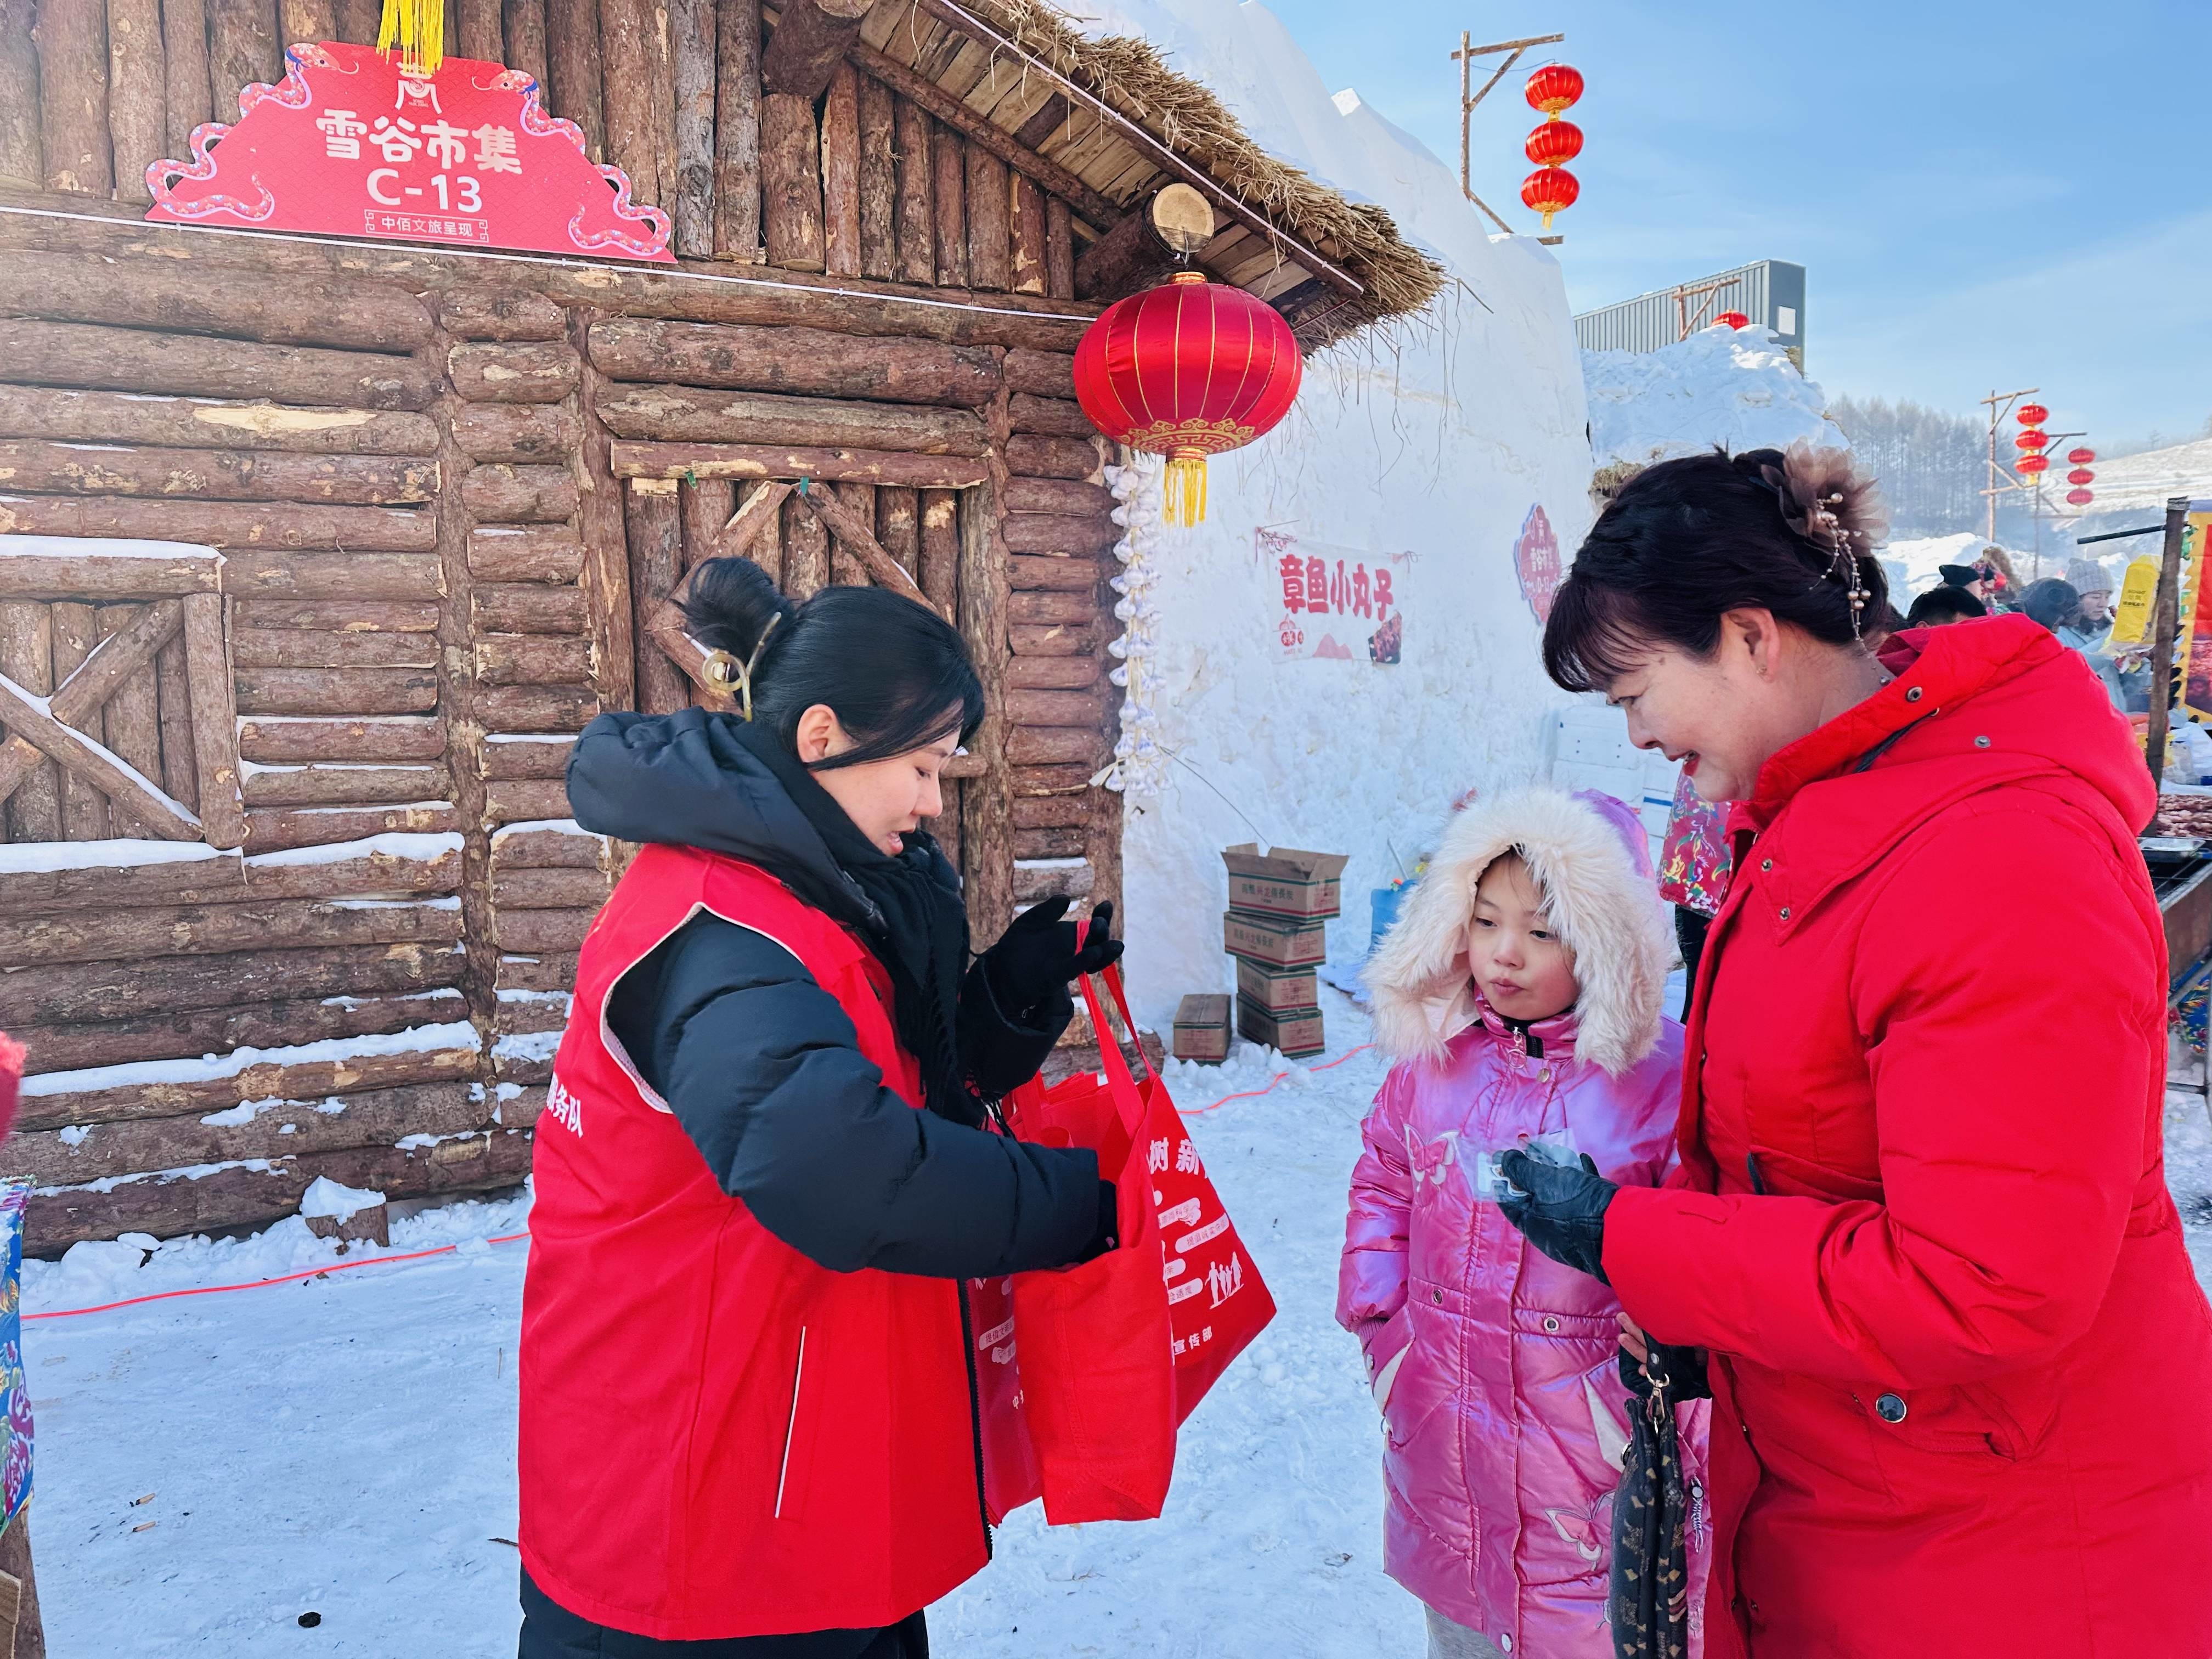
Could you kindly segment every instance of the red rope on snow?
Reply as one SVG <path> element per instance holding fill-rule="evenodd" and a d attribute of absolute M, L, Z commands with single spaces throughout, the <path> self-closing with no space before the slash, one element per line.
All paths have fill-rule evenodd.
<path fill-rule="evenodd" d="M 355 1268 L 422 1259 L 456 1251 L 460 1247 L 456 1243 L 424 1250 L 370 1257 L 239 1284 L 184 1288 L 144 1295 L 90 1307 L 23 1314 L 24 1322 L 76 1316 L 182 1297 L 197 1296 L 261 1287 L 317 1277 Z M 528 1238 L 528 1231 L 488 1239 L 486 1243 L 497 1244 Z"/>
<path fill-rule="evenodd" d="M 363 1258 L 237 1284 L 180 1288 L 82 1308 L 23 1314 L 25 1322 L 74 1317 L 179 1297 L 200 1296 L 257 1288 L 324 1276 L 356 1268 L 420 1260 L 455 1252 L 460 1247 L 456 1243 L 416 1251 Z M 1262 1089 L 1231 1094 L 1184 1114 L 1186 1117 L 1204 1115 L 1236 1100 L 1261 1097 L 1294 1073 L 1294 1068 L 1278 1073 Z M 1331 1070 L 1376 1045 L 1366 1042 L 1326 1063 L 1304 1069 L 1314 1073 Z M 530 1233 L 526 1231 L 486 1239 L 488 1244 L 500 1244 L 528 1239 Z"/>

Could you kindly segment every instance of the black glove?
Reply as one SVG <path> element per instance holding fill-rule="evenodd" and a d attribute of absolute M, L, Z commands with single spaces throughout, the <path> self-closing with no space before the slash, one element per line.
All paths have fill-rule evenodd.
<path fill-rule="evenodd" d="M 1123 944 L 1109 937 L 1114 909 L 1110 902 L 1098 905 L 1086 926 L 1062 921 L 1070 902 L 1063 896 L 1038 904 L 1015 919 L 999 940 L 969 968 L 959 998 L 957 1033 L 962 1059 L 979 1093 L 988 1099 L 998 1099 L 1036 1073 L 1073 1018 L 1073 1003 L 1067 984 L 1079 974 L 1100 971 L 1121 956 Z"/>
<path fill-rule="evenodd" d="M 1650 1357 L 1650 1370 L 1664 1379 L 1671 1398 L 1677 1403 L 1711 1397 L 1705 1350 L 1698 1346 L 1662 1344 L 1647 1335 L 1645 1340 Z M 1649 1398 L 1655 1385 L 1651 1376 L 1625 1346 L 1620 1351 L 1619 1372 L 1625 1385 L 1637 1398 Z"/>
<path fill-rule="evenodd" d="M 1538 1249 L 1554 1260 L 1609 1284 L 1602 1267 L 1603 1217 L 1619 1188 L 1599 1175 L 1594 1163 L 1586 1153 L 1578 1170 L 1538 1160 L 1516 1148 L 1500 1155 L 1498 1170 L 1527 1197 L 1501 1200 L 1504 1215 Z"/>
<path fill-rule="evenodd" d="M 1064 896 L 1042 902 L 1014 919 L 1000 939 L 978 959 L 999 1007 L 1009 1016 L 1029 1024 L 1042 1024 L 1036 1013 L 1073 1006 L 1067 988 L 1080 975 L 1098 973 L 1119 959 L 1124 945 L 1110 937 L 1113 911 L 1110 902 L 1097 907 L 1086 925 L 1062 921 L 1072 902 Z"/>

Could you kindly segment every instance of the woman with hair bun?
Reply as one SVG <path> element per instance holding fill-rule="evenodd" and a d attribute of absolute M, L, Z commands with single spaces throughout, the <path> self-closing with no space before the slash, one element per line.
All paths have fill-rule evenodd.
<path fill-rule="evenodd" d="M 1543 639 L 1551 677 L 1625 708 L 1632 739 L 1682 762 L 1701 794 L 1735 802 L 1735 877 L 1708 940 L 1687 1021 L 1679 1172 L 1666 1188 L 1637 1188 L 1507 1154 L 1507 1173 L 1531 1195 L 1508 1211 L 1540 1249 L 1609 1282 L 1626 1311 L 1625 1346 L 1711 1384 L 1713 1558 L 1706 1653 L 1790 1659 L 1957 1659 L 1965 1656 L 2212 1655 L 2212 1315 L 2193 1275 L 2161 1164 L 2166 951 L 2136 835 L 2155 803 L 2139 746 L 2081 659 L 2026 615 L 1904 634 L 1872 655 L 1863 637 L 1883 592 L 1879 506 L 1845 453 L 1802 449 L 1696 455 L 1645 469 L 1604 509 L 1561 586 Z M 2017 877 L 2000 888 L 1956 879 L 1996 847 Z"/>
<path fill-rule="evenodd" d="M 721 558 L 693 572 L 685 628 L 727 665 L 740 712 L 601 715 L 577 741 L 567 781 L 574 817 L 585 829 L 642 845 L 582 945 L 570 1018 L 537 1130 L 532 1237 L 520 1348 L 521 1659 L 678 1652 L 705 1659 L 918 1659 L 928 1651 L 922 1609 L 980 1570 L 989 1556 L 975 1354 L 963 1281 L 1081 1262 L 1114 1247 L 1115 1193 L 1090 1151 L 1023 1144 L 993 1130 L 995 1101 L 1035 1073 L 1073 1016 L 1068 982 L 1117 958 L 1107 905 L 1079 930 L 1060 900 L 1027 910 L 972 965 L 958 879 L 921 823 L 940 811 L 942 769 L 984 716 L 983 692 L 958 633 L 934 613 L 884 589 L 831 586 L 794 605 L 749 561 Z"/>

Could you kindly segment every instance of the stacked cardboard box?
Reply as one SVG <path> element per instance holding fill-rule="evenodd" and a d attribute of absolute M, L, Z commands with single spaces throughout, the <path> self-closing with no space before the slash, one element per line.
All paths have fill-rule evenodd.
<path fill-rule="evenodd" d="M 1224 947 L 1237 963 L 1237 1028 L 1243 1036 L 1297 1058 L 1318 1054 L 1325 1048 L 1316 968 L 1326 957 L 1325 922 L 1341 911 L 1341 875 L 1349 856 L 1279 848 L 1264 855 L 1255 843 L 1224 848 L 1223 858 L 1228 871 L 1231 908 L 1224 916 Z"/>
<path fill-rule="evenodd" d="M 1173 1053 L 1177 1059 L 1216 1065 L 1226 1060 L 1231 1043 L 1231 998 L 1219 994 L 1194 994 L 1182 997 L 1176 1014 L 1173 1030 Z"/>

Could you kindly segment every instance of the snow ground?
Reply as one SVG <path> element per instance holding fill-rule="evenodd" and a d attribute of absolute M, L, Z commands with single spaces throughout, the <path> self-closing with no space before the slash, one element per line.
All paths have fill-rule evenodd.
<path fill-rule="evenodd" d="M 516 1200 L 432 1209 L 394 1224 L 395 1252 L 469 1240 L 451 1255 L 231 1294 L 185 1297 L 25 1328 L 39 1425 L 35 1535 L 51 1644 L 57 1655 L 261 1655 L 508 1659 L 516 1632 L 513 1435 L 515 1334 L 527 1245 L 481 1243 L 518 1229 L 526 1206 Z M 966 1659 L 1140 1652 L 1172 1659 L 1379 1659 L 1422 1651 L 1417 1606 L 1381 1574 L 1378 1435 L 1353 1344 L 1333 1323 L 1335 1265 L 1358 1124 L 1386 1067 L 1372 1049 L 1326 1069 L 1302 1067 L 1245 1045 L 1221 1068 L 1173 1064 L 1169 1083 L 1186 1111 L 1291 1073 L 1273 1091 L 1191 1117 L 1194 1135 L 1281 1309 L 1277 1322 L 1232 1368 L 1185 1431 L 1174 1491 L 1159 1522 L 1047 1530 L 1034 1506 L 1002 1529 L 996 1564 L 931 1612 L 938 1645 Z M 331 1248 L 292 1220 L 255 1240 L 167 1244 L 142 1268 L 131 1245 L 104 1247 L 61 1265 L 29 1263 L 25 1305 L 32 1312 L 143 1291 L 229 1282 L 327 1263 Z M 2201 1275 L 2212 1273 L 2212 1122 L 2196 1095 L 2173 1095 L 2168 1115 L 2169 1174 Z M 1331 993 L 1332 1060 L 1367 1039 L 1360 1013 Z"/>

